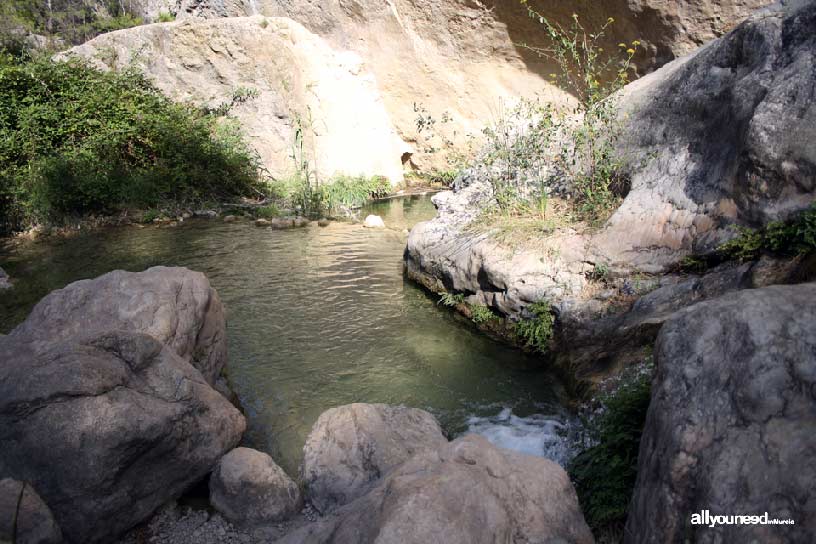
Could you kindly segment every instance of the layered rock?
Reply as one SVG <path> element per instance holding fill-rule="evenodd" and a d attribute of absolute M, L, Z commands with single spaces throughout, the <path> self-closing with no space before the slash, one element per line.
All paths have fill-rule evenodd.
<path fill-rule="evenodd" d="M 420 451 L 435 449 L 447 442 L 435 418 L 428 413 L 417 409 L 379 404 L 353 404 L 331 409 L 323 413 L 313 427 L 304 446 L 304 458 L 301 477 L 308 497 L 314 506 L 322 511 L 351 501 L 363 494 L 369 487 L 392 469 Z"/>
<path fill-rule="evenodd" d="M 684 309 L 662 327 L 655 350 L 657 369 L 638 462 L 638 478 L 625 534 L 628 542 L 647 543 L 694 542 L 813 542 L 816 537 L 816 419 L 813 393 L 816 383 L 816 283 L 743 291 Z M 755 515 L 794 520 L 796 525 L 730 525 L 714 527 L 690 524 L 692 514 L 708 509 L 711 515 Z"/>
<path fill-rule="evenodd" d="M 608 366 L 633 355 L 631 351 L 652 342 L 661 322 L 679 307 L 734 290 L 806 278 L 813 274 L 813 263 L 786 262 L 729 263 L 702 276 L 671 273 L 687 255 L 713 251 L 720 243 L 735 236 L 733 225 L 760 226 L 772 220 L 790 219 L 809 206 L 816 195 L 816 135 L 813 131 L 816 108 L 812 99 L 816 44 L 816 4 L 796 2 L 762 11 L 724 37 L 628 86 L 619 99 L 625 110 L 621 146 L 631 178 L 631 189 L 618 210 L 601 229 L 580 231 L 566 226 L 528 246 L 510 247 L 497 241 L 491 231 L 473 227 L 473 221 L 494 199 L 488 168 L 475 167 L 458 180 L 455 191 L 434 196 L 438 218 L 416 226 L 409 235 L 405 256 L 407 275 L 436 292 L 451 291 L 464 294 L 468 303 L 483 304 L 513 320 L 523 317 L 526 306 L 544 300 L 551 304 L 560 324 L 553 345 L 559 359 L 574 369 L 586 364 Z M 606 286 L 601 287 L 594 275 L 604 269 Z M 649 299 L 639 297 L 654 290 Z"/>
<path fill-rule="evenodd" d="M 214 385 L 224 370 L 227 360 L 227 352 L 224 310 L 217 293 L 203 274 L 182 268 L 155 267 L 139 273 L 114 271 L 94 279 L 77 281 L 44 297 L 34 308 L 26 320 L 9 334 L 14 338 L 52 342 L 72 339 L 107 331 L 120 330 L 145 333 L 171 348 L 182 359 L 191 363 L 203 376 L 210 385 Z"/>
<path fill-rule="evenodd" d="M 7 542 L 15 544 L 59 544 L 63 541 L 61 531 L 50 510 L 31 486 L 25 483 L 10 478 L 0 479 L 0 542 Z"/>
<path fill-rule="evenodd" d="M 421 451 L 391 471 L 363 496 L 336 511 L 333 515 L 289 534 L 281 541 L 290 544 L 302 543 L 365 544 L 416 544 L 432 542 L 471 544 L 503 542 L 555 542 L 590 543 L 593 539 L 580 511 L 574 490 L 565 471 L 551 461 L 496 448 L 482 437 L 471 435 L 431 450 Z"/>
<path fill-rule="evenodd" d="M 302 502 L 297 484 L 265 453 L 243 447 L 232 450 L 219 461 L 210 478 L 209 484 L 211 505 L 232 522 L 250 526 L 269 524 L 281 521 L 298 513 Z"/>

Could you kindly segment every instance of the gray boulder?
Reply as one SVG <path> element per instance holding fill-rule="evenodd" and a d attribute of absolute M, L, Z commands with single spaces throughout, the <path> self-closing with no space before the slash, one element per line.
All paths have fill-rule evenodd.
<path fill-rule="evenodd" d="M 38 303 L 24 322 L 11 332 L 11 336 L 50 341 L 73 339 L 80 336 L 114 330 L 124 330 L 148 334 L 171 348 L 175 353 L 198 369 L 210 385 L 214 385 L 224 369 L 227 359 L 224 310 L 216 291 L 212 288 L 204 274 L 183 268 L 155 267 L 139 273 L 114 271 L 94 279 L 78 281 L 49 294 Z"/>
<path fill-rule="evenodd" d="M 58 544 L 63 541 L 60 529 L 48 507 L 30 485 L 10 478 L 0 479 L 0 542 L 16 544 Z"/>
<path fill-rule="evenodd" d="M 309 499 L 318 510 L 323 511 L 336 505 L 346 503 L 358 497 L 375 481 L 417 452 L 436 449 L 447 442 L 436 420 L 431 414 L 418 409 L 380 404 L 351 404 L 328 410 L 321 415 L 309 434 L 304 449 L 304 458 L 301 477 Z"/>
<path fill-rule="evenodd" d="M 63 340 L 57 328 L 53 338 L 24 338 L 18 333 L 0 338 L 0 477 L 8 476 L 30 483 L 50 507 L 69 543 L 107 542 L 151 515 L 159 506 L 175 498 L 208 474 L 217 461 L 237 444 L 245 428 L 245 418 L 223 396 L 211 388 L 200 372 L 161 342 L 145 334 L 115 331 Z M 95 323 L 80 312 L 95 305 L 88 290 L 69 290 L 59 296 L 72 300 L 80 311 L 78 322 Z M 50 308 L 64 308 L 41 303 L 36 310 L 42 315 Z M 147 301 L 155 291 L 147 290 L 142 299 Z M 69 320 L 69 315 L 57 315 L 54 319 Z M 108 312 L 125 312 L 125 306 Z M 119 276 L 125 284 L 132 278 Z"/>
<path fill-rule="evenodd" d="M 10 279 L 7 273 L 0 267 L 0 290 L 4 290 L 12 287 Z"/>
<path fill-rule="evenodd" d="M 638 476 L 625 541 L 635 543 L 727 542 L 808 543 L 816 541 L 816 299 L 816 283 L 741 291 L 685 309 L 662 326 L 655 350 L 657 370 L 638 460 Z M 767 511 L 770 518 L 793 519 L 796 525 L 737 525 L 710 527 L 691 524 L 691 515 L 708 509 L 712 515 L 762 515 Z"/>
<path fill-rule="evenodd" d="M 337 510 L 333 515 L 290 534 L 282 541 L 286 544 L 374 544 L 423 544 L 441 542 L 448 544 L 542 543 L 592 543 L 593 538 L 580 510 L 575 492 L 566 472 L 558 465 L 548 460 L 499 449 L 480 436 L 470 435 L 432 450 L 424 450 L 393 470 L 365 495 Z"/>
<path fill-rule="evenodd" d="M 231 522 L 249 525 L 260 525 L 278 522 L 296 514 L 302 505 L 300 491 L 296 483 L 265 453 L 255 450 L 241 447 L 233 450 L 221 459 L 210 477 L 210 504 Z"/>

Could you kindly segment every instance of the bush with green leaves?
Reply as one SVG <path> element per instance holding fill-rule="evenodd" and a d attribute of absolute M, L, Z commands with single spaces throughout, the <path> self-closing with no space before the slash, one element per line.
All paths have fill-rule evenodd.
<path fill-rule="evenodd" d="M 526 310 L 532 317 L 520 320 L 513 325 L 514 332 L 519 339 L 523 342 L 526 347 L 534 349 L 541 353 L 547 353 L 550 348 L 550 343 L 554 333 L 555 315 L 549 302 L 545 301 L 541 301 L 528 305 Z"/>
<path fill-rule="evenodd" d="M 763 229 L 752 229 L 744 227 L 738 227 L 739 235 L 718 247 L 718 252 L 726 258 L 745 261 L 755 259 L 764 251 L 785 255 L 803 255 L 816 252 L 816 201 L 809 208 L 791 220 L 770 222 Z"/>
<path fill-rule="evenodd" d="M 461 304 L 464 304 L 465 298 L 463 294 L 456 294 L 445 292 L 440 297 L 438 303 L 447 307 L 454 307 Z"/>
<path fill-rule="evenodd" d="M 623 381 L 613 392 L 599 399 L 601 406 L 595 418 L 589 421 L 587 429 L 590 446 L 578 454 L 567 467 L 574 483 L 582 510 L 588 523 L 595 533 L 620 533 L 625 522 L 637 475 L 637 464 L 641 437 L 651 396 L 651 365 L 647 365 L 627 381 Z"/>
<path fill-rule="evenodd" d="M 546 45 L 540 46 L 523 43 L 519 45 L 555 64 L 557 72 L 550 74 L 551 82 L 570 93 L 577 101 L 577 108 L 561 109 L 533 100 L 525 100 L 517 107 L 501 114 L 496 123 L 484 131 L 487 143 L 483 160 L 488 167 L 496 206 L 506 214 L 525 214 L 531 211 L 541 214 L 546 210 L 547 197 L 555 186 L 563 193 L 563 179 L 568 180 L 575 218 L 594 224 L 606 219 L 628 189 L 628 180 L 623 172 L 623 162 L 616 151 L 616 144 L 622 132 L 615 93 L 628 82 L 634 67 L 632 60 L 640 43 L 637 39 L 630 44 L 619 44 L 618 52 L 607 52 L 600 46 L 609 27 L 615 21 L 611 18 L 598 28 L 591 30 L 584 27 L 575 14 L 570 25 L 562 27 L 522 1 L 527 7 L 529 16 L 540 23 L 547 41 Z"/>
<path fill-rule="evenodd" d="M 160 92 L 144 75 L 132 68 L 119 72 L 102 72 L 77 59 L 57 61 L 42 57 L 20 62 L 4 56 L 0 62 L 0 229 L 7 233 L 40 222 L 59 222 L 87 214 L 108 214 L 132 208 L 143 209 L 169 203 L 192 205 L 203 202 L 258 194 L 263 188 L 260 163 L 253 150 L 245 143 L 236 121 L 187 104 L 174 103 Z"/>
<path fill-rule="evenodd" d="M 480 325 L 488 322 L 498 317 L 492 312 L 488 306 L 481 304 L 474 304 L 469 307 L 471 315 L 471 319 L 475 324 Z"/>

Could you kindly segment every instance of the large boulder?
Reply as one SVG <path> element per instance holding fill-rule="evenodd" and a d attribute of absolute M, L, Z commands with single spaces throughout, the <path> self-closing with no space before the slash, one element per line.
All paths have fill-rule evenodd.
<path fill-rule="evenodd" d="M 63 541 L 61 531 L 50 510 L 31 486 L 25 483 L 10 478 L 0 479 L 0 542 L 16 544 L 59 544 Z"/>
<path fill-rule="evenodd" d="M 117 270 L 93 279 L 77 281 L 44 297 L 34 308 L 26 320 L 9 334 L 14 337 L 49 341 L 66 340 L 90 334 L 114 330 L 124 330 L 148 334 L 171 348 L 175 353 L 198 369 L 209 384 L 214 385 L 224 369 L 227 359 L 226 331 L 224 309 L 216 291 L 212 288 L 204 274 L 183 268 L 154 267 L 145 271 L 136 273 Z"/>
<path fill-rule="evenodd" d="M 278 522 L 297 514 L 302 504 L 299 487 L 267 454 L 256 450 L 241 447 L 233 450 L 221 459 L 211 475 L 209 484 L 211 505 L 232 522 L 248 525 L 262 525 Z"/>
<path fill-rule="evenodd" d="M 17 332 L 0 339 L 0 475 L 31 483 L 52 511 L 69 543 L 107 542 L 150 515 L 159 506 L 177 497 L 205 476 L 225 453 L 237 445 L 245 428 L 244 416 L 223 396 L 211 388 L 200 372 L 162 342 L 143 333 L 122 331 L 82 334 L 67 340 L 59 328 L 49 327 L 53 337 L 40 334 L 28 339 Z M 72 301 L 80 324 L 94 325 L 93 312 L 82 314 L 83 310 L 96 307 L 87 284 L 80 289 L 67 289 L 54 298 Z M 146 293 L 112 299 L 107 314 L 113 319 L 125 314 L 129 300 L 135 313 L 156 293 L 145 284 Z M 35 312 L 42 315 L 67 308 L 63 305 L 40 304 Z M 107 282 L 118 276 L 126 286 L 133 275 L 109 275 Z M 102 295 L 113 292 L 110 284 L 101 281 Z M 59 314 L 54 319 L 69 321 L 70 315 Z"/>
<path fill-rule="evenodd" d="M 375 481 L 416 453 L 424 450 L 435 449 L 446 443 L 438 423 L 431 414 L 418 409 L 380 404 L 361 404 L 357 403 L 331 409 L 321 414 L 311 431 L 304 447 L 304 458 L 301 477 L 309 499 L 318 510 L 323 511 L 331 507 L 349 502 L 359 496 Z"/>
<path fill-rule="evenodd" d="M 626 532 L 627 543 L 729 542 L 816 542 L 816 307 L 816 283 L 742 291 L 690 307 L 666 323 L 659 334 L 655 352 L 657 368 L 638 461 L 638 477 Z M 794 525 L 721 525 L 714 528 L 692 524 L 691 515 L 707 510 L 713 515 L 755 515 L 794 520 Z"/>
<path fill-rule="evenodd" d="M 448 544 L 542 543 L 546 542 L 593 543 L 592 535 L 580 511 L 576 495 L 568 476 L 560 466 L 548 460 L 499 449 L 480 436 L 469 435 L 434 450 L 424 450 L 393 470 L 365 495 L 336 511 L 334 515 L 296 531 L 282 541 L 287 544 L 319 543 L 346 544 L 423 544 L 439 541 Z"/>

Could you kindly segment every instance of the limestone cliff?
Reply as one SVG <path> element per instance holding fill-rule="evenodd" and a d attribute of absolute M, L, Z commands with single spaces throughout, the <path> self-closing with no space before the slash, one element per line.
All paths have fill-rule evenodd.
<path fill-rule="evenodd" d="M 556 103 L 570 98 L 547 81 L 553 68 L 519 45 L 541 43 L 541 27 L 519 2 L 502 0 L 389 0 L 383 3 L 370 0 L 295 1 L 289 0 L 141 0 L 141 10 L 150 21 L 163 12 L 175 14 L 178 22 L 136 28 L 103 35 L 74 50 L 78 54 L 118 68 L 133 59 L 171 96 L 211 104 L 227 102 L 237 87 L 257 89 L 260 95 L 236 111 L 267 166 L 278 176 L 293 166 L 289 155 L 298 118 L 309 125 L 311 156 L 320 173 L 384 175 L 395 181 L 401 179 L 403 168 L 446 169 L 445 149 L 465 149 L 469 135 L 475 135 L 520 96 L 538 95 Z M 548 0 L 535 6 L 554 20 L 567 24 L 574 11 L 588 27 L 596 27 L 610 17 L 617 19 L 608 38 L 610 48 L 619 41 L 641 40 L 645 46 L 638 61 L 642 74 L 690 50 L 734 25 L 765 0 L 685 1 L 640 0 L 566 3 Z M 434 131 L 417 131 L 417 116 L 423 112 L 438 120 Z M 269 18 L 232 18 L 259 13 Z"/>

